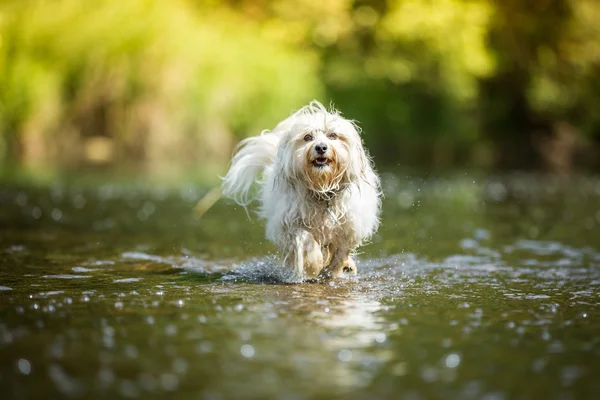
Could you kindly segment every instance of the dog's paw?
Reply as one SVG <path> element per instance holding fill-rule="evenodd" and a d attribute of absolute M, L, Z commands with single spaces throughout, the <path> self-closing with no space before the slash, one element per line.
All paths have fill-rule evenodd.
<path fill-rule="evenodd" d="M 355 268 L 349 266 L 345 266 L 344 268 L 343 266 L 342 272 L 348 274 L 356 275 L 357 272 Z"/>
<path fill-rule="evenodd" d="M 319 276 L 320 279 L 325 280 L 355 276 L 357 273 L 357 269 L 356 265 L 352 259 L 348 257 L 344 262 L 328 268 L 324 269 Z"/>
<path fill-rule="evenodd" d="M 348 275 L 356 275 L 357 273 L 357 268 L 355 262 L 351 259 L 353 258 L 348 257 L 347 261 L 343 267 L 342 266 L 342 270 L 343 274 Z"/>

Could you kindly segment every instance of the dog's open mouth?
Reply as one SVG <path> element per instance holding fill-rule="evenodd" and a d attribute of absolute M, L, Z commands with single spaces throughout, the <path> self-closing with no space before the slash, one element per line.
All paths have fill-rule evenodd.
<path fill-rule="evenodd" d="M 330 161 L 328 158 L 324 157 L 318 157 L 314 159 L 313 158 L 312 163 L 313 165 L 320 168 L 321 167 L 327 166 Z"/>

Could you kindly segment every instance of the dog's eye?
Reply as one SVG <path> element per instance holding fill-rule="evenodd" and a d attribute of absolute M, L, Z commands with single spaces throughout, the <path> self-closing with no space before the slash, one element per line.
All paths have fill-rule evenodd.
<path fill-rule="evenodd" d="M 331 132 L 327 134 L 327 137 L 330 139 L 336 139 L 338 135 L 334 132 Z"/>
<path fill-rule="evenodd" d="M 307 142 L 312 141 L 313 139 L 313 135 L 309 134 L 308 134 L 304 136 L 304 140 Z"/>

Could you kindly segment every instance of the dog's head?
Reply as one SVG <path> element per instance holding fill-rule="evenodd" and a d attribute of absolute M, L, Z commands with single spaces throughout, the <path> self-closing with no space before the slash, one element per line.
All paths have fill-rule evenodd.
<path fill-rule="evenodd" d="M 349 183 L 361 179 L 368 181 L 368 174 L 372 174 L 370 163 L 362 144 L 357 127 L 353 122 L 343 118 L 336 110 L 329 111 L 316 101 L 311 103 L 278 125 L 277 129 L 281 129 L 285 132 L 281 142 L 278 156 L 282 175 L 294 185 L 302 184 L 315 193 L 326 196 L 341 190 Z"/>

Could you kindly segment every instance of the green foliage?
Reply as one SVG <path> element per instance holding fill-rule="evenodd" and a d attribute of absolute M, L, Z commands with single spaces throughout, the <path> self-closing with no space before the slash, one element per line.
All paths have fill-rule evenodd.
<path fill-rule="evenodd" d="M 110 137 L 113 155 L 124 159 L 172 162 L 178 160 L 226 161 L 236 140 L 269 127 L 312 98 L 333 102 L 347 115 L 359 121 L 374 152 L 395 156 L 415 143 L 448 143 L 469 144 L 522 137 L 527 143 L 533 130 L 565 120 L 583 134 L 600 136 L 600 118 L 595 111 L 600 100 L 600 27 L 600 3 L 594 0 L 542 0 L 538 2 L 475 0 L 259 0 L 123 0 L 53 0 L 3 0 L 0 4 L 0 155 L 17 155 L 26 160 L 77 161 L 84 155 L 87 137 Z"/>
<path fill-rule="evenodd" d="M 77 0 L 41 1 L 18 0 L 5 2 L 0 9 L 0 128 L 6 137 L 16 137 L 27 149 L 35 148 L 37 142 L 45 143 L 56 152 L 62 147 L 77 144 L 65 139 L 70 129 L 83 136 L 106 135 L 114 138 L 118 149 L 131 153 L 138 149 L 150 156 L 164 154 L 167 158 L 183 148 L 208 155 L 211 143 L 218 149 L 223 142 L 229 153 L 229 137 L 234 133 L 255 131 L 272 124 L 300 104 L 320 95 L 323 91 L 315 72 L 318 60 L 309 50 L 292 48 L 266 34 L 259 25 L 230 11 L 221 9 L 196 10 L 183 1 L 129 0 L 122 2 L 99 0 L 91 4 Z"/>

